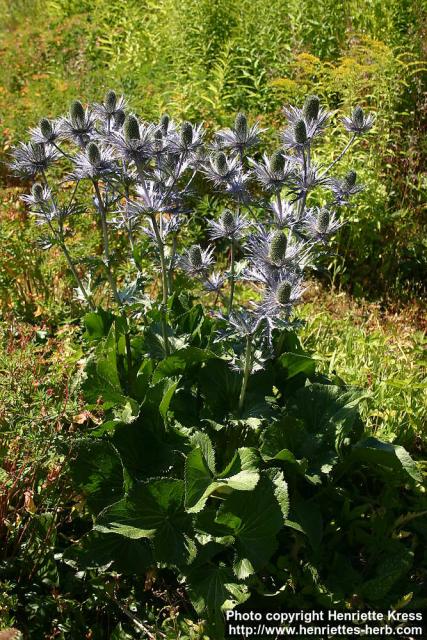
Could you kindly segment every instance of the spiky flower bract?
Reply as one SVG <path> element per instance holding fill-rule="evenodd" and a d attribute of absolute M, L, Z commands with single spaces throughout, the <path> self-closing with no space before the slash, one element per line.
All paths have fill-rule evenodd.
<path fill-rule="evenodd" d="M 354 170 L 350 170 L 342 179 L 335 178 L 331 178 L 329 182 L 329 186 L 334 195 L 334 203 L 341 206 L 347 204 L 352 196 L 363 190 L 363 185 L 357 184 L 357 174 Z"/>
<path fill-rule="evenodd" d="M 117 125 L 117 121 L 119 121 L 124 113 L 127 105 L 124 96 L 118 97 L 115 91 L 111 89 L 108 89 L 105 95 L 102 103 L 95 103 L 93 106 L 93 112 L 102 122 L 107 129 L 112 125 Z"/>
<path fill-rule="evenodd" d="M 218 222 L 214 220 L 209 220 L 209 234 L 212 239 L 226 238 L 232 240 L 236 240 L 241 238 L 244 232 L 248 227 L 248 221 L 246 217 L 238 213 L 234 214 L 231 210 L 225 210 L 222 214 Z"/>
<path fill-rule="evenodd" d="M 317 207 L 307 211 L 307 213 L 304 224 L 304 229 L 311 239 L 312 241 L 326 244 L 332 235 L 336 233 L 343 224 L 336 216 L 336 214 L 325 207 L 321 208 Z"/>
<path fill-rule="evenodd" d="M 191 276 L 205 276 L 213 262 L 213 247 L 208 247 L 207 249 L 203 249 L 198 245 L 192 245 L 183 255 L 179 257 L 178 262 L 179 266 Z"/>
<path fill-rule="evenodd" d="M 348 131 L 356 135 L 362 135 L 370 130 L 373 126 L 375 119 L 374 115 L 370 114 L 366 115 L 363 109 L 359 105 L 354 108 L 350 117 L 345 116 L 342 119 L 344 126 Z"/>
<path fill-rule="evenodd" d="M 205 164 L 202 169 L 207 178 L 219 186 L 228 184 L 238 177 L 239 173 L 241 170 L 240 162 L 238 157 L 227 157 L 224 152 L 219 152 L 219 153 L 210 157 L 208 163 Z"/>
<path fill-rule="evenodd" d="M 59 119 L 59 137 L 64 140 L 75 143 L 83 148 L 95 134 L 95 128 L 96 118 L 89 106 L 85 109 L 80 101 L 76 100 L 71 103 L 68 115 Z"/>
<path fill-rule="evenodd" d="M 59 154 L 56 149 L 43 143 L 35 143 L 31 142 L 26 144 L 22 142 L 12 150 L 13 161 L 10 166 L 16 174 L 29 177 L 33 177 L 37 175 L 42 174 L 59 158 Z"/>
<path fill-rule="evenodd" d="M 261 186 L 269 193 L 276 193 L 282 189 L 290 180 L 295 170 L 295 163 L 293 159 L 285 156 L 281 150 L 274 152 L 270 159 L 265 153 L 263 156 L 263 162 L 257 162 L 249 157 L 249 162 L 252 167 L 252 172 Z"/>
<path fill-rule="evenodd" d="M 246 116 L 242 113 L 238 113 L 235 119 L 234 127 L 217 132 L 216 137 L 216 143 L 220 149 L 228 149 L 233 152 L 241 154 L 246 150 L 258 144 L 260 140 L 259 136 L 262 131 L 258 123 L 249 126 Z"/>
<path fill-rule="evenodd" d="M 72 173 L 72 177 L 78 180 L 87 179 L 99 179 L 111 173 L 115 170 L 115 164 L 112 150 L 108 148 L 98 146 L 95 142 L 89 142 L 84 152 L 78 153 L 73 160 L 74 168 Z"/>
<path fill-rule="evenodd" d="M 128 115 L 125 120 L 123 126 L 123 131 L 111 131 L 106 140 L 116 154 L 124 160 L 130 162 L 134 162 L 137 166 L 142 165 L 152 158 L 155 147 L 155 139 L 154 135 L 157 127 L 153 124 L 140 124 L 134 115 Z"/>
<path fill-rule="evenodd" d="M 46 118 L 42 118 L 39 123 L 38 127 L 36 127 L 30 130 L 31 140 L 36 143 L 52 144 L 59 138 L 60 134 L 60 123 L 55 120 L 50 120 Z"/>

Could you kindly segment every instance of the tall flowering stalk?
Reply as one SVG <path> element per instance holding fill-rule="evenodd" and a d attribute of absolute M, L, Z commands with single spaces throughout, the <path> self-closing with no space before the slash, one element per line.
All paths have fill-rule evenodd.
<path fill-rule="evenodd" d="M 312 268 L 327 251 L 331 237 L 345 222 L 340 211 L 360 189 L 354 169 L 342 176 L 330 174 L 354 143 L 373 126 L 374 118 L 358 106 L 341 122 L 351 137 L 334 159 L 326 168 L 318 158 L 317 143 L 330 121 L 330 113 L 322 107 L 317 96 L 309 96 L 301 108 L 292 106 L 283 109 L 287 124 L 282 134 L 280 147 L 270 153 L 258 153 L 263 132 L 257 123 L 250 124 L 244 113 L 237 114 L 233 126 L 209 136 L 201 124 L 176 123 L 165 113 L 158 122 L 143 122 L 128 110 L 126 99 L 109 90 L 102 103 L 85 106 L 75 100 L 66 115 L 56 120 L 42 119 L 37 127 L 30 131 L 31 140 L 14 148 L 12 167 L 15 172 L 36 181 L 29 195 L 23 196 L 37 222 L 47 229 L 44 246 L 57 244 L 63 252 L 77 284 L 80 299 L 91 309 L 95 309 L 96 292 L 89 291 L 67 245 L 63 224 L 68 216 L 82 214 L 88 209 L 82 196 L 86 187 L 92 190 L 93 209 L 98 216 L 103 250 L 103 262 L 113 301 L 126 323 L 126 343 L 128 374 L 132 371 L 131 320 L 142 294 L 141 282 L 146 276 L 159 277 L 161 294 L 158 301 L 164 356 L 172 352 L 174 329 L 171 325 L 169 305 L 177 267 L 215 296 L 214 313 L 218 315 L 222 328 L 218 338 L 233 345 L 232 365 L 243 372 L 238 409 L 243 412 L 250 373 L 274 355 L 274 335 L 295 325 L 293 309 L 301 300 L 307 268 Z M 215 262 L 213 245 L 186 245 L 181 229 L 188 223 L 197 206 L 198 192 L 195 186 L 201 182 L 210 187 L 223 206 L 220 217 L 207 220 L 207 234 L 211 242 L 220 241 L 227 246 L 227 269 L 222 273 Z M 116 229 L 125 229 L 129 243 L 129 257 L 135 269 L 135 281 L 117 282 L 113 237 Z M 73 186 L 70 197 L 48 181 L 51 166 L 62 162 L 67 183 Z M 244 306 L 236 304 L 236 292 L 240 281 L 253 291 L 253 300 Z M 148 241 L 146 260 L 136 257 L 143 235 Z M 320 207 L 312 191 L 326 191 L 326 205 Z M 158 267 L 145 272 L 143 265 L 150 262 L 153 253 Z"/>

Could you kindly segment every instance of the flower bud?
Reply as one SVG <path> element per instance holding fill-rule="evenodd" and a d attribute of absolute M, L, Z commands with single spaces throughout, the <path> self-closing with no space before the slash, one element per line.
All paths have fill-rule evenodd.
<path fill-rule="evenodd" d="M 186 146 L 188 146 L 192 143 L 193 139 L 193 128 L 190 122 L 183 122 L 181 128 L 181 139 L 182 143 Z"/>
<path fill-rule="evenodd" d="M 236 115 L 234 127 L 236 133 L 239 137 L 244 139 L 246 137 L 248 125 L 246 115 L 241 112 Z"/>
<path fill-rule="evenodd" d="M 36 162 L 44 162 L 46 158 L 45 147 L 44 143 L 32 143 L 31 145 L 33 150 L 34 158 Z"/>
<path fill-rule="evenodd" d="M 112 115 L 115 111 L 117 103 L 117 96 L 114 90 L 108 90 L 105 95 L 104 102 L 105 107 L 108 114 Z"/>
<path fill-rule="evenodd" d="M 216 168 L 217 172 L 220 176 L 224 177 L 227 175 L 228 171 L 228 165 L 226 156 L 223 152 L 219 152 L 216 158 Z"/>
<path fill-rule="evenodd" d="M 357 174 L 354 170 L 350 170 L 345 177 L 345 182 L 348 188 L 350 188 L 354 187 L 357 179 Z"/>
<path fill-rule="evenodd" d="M 292 290 L 292 285 L 289 281 L 285 280 L 278 285 L 277 291 L 277 299 L 280 305 L 284 305 L 289 304 L 291 294 Z"/>
<path fill-rule="evenodd" d="M 86 149 L 88 158 L 90 163 L 94 166 L 96 166 L 100 163 L 101 157 L 99 149 L 96 143 L 92 142 L 89 142 Z"/>
<path fill-rule="evenodd" d="M 308 120 L 316 120 L 318 116 L 320 105 L 320 101 L 317 95 L 308 96 L 305 102 L 303 111 L 305 116 Z"/>
<path fill-rule="evenodd" d="M 364 112 L 362 108 L 358 105 L 353 109 L 352 118 L 354 122 L 357 126 L 363 126 L 364 120 Z"/>
<path fill-rule="evenodd" d="M 42 202 L 44 198 L 43 197 L 43 188 L 41 184 L 39 183 L 35 183 L 32 187 L 31 191 L 35 202 Z"/>
<path fill-rule="evenodd" d="M 298 120 L 295 124 L 294 129 L 294 133 L 295 139 L 297 143 L 302 145 L 306 143 L 307 141 L 307 132 L 305 122 L 302 120 Z"/>
<path fill-rule="evenodd" d="M 53 131 L 52 126 L 50 122 L 47 118 L 42 118 L 39 124 L 40 130 L 43 136 L 46 140 L 49 140 L 52 135 Z"/>
<path fill-rule="evenodd" d="M 235 226 L 235 222 L 233 213 L 229 210 L 225 210 L 222 214 L 220 219 L 223 227 L 227 232 L 231 232 L 233 231 Z"/>
<path fill-rule="evenodd" d="M 328 210 L 326 209 L 321 209 L 319 212 L 317 222 L 317 226 L 320 233 L 325 233 L 328 229 L 330 221 L 330 215 Z"/>
<path fill-rule="evenodd" d="M 81 102 L 76 100 L 71 103 L 70 110 L 70 118 L 73 125 L 77 129 L 82 127 L 84 123 L 85 117 L 85 111 L 83 106 Z"/>
<path fill-rule="evenodd" d="M 162 151 L 163 143 L 163 135 L 161 129 L 156 129 L 154 133 L 154 149 L 158 152 Z"/>
<path fill-rule="evenodd" d="M 200 247 L 197 245 L 193 245 L 189 250 L 189 258 L 191 265 L 196 269 L 200 269 L 198 268 L 202 267 L 203 262 Z"/>
<path fill-rule="evenodd" d="M 166 113 L 161 116 L 160 120 L 160 124 L 161 130 L 163 135 L 166 136 L 168 132 L 170 122 L 170 118 L 168 114 L 167 115 Z"/>
<path fill-rule="evenodd" d="M 283 153 L 279 150 L 275 152 L 274 152 L 270 160 L 270 165 L 273 172 L 278 174 L 282 172 L 284 168 L 285 164 L 285 159 Z"/>
<path fill-rule="evenodd" d="M 125 139 L 128 141 L 133 140 L 139 140 L 140 138 L 139 126 L 137 118 L 133 115 L 128 115 L 125 119 L 123 128 L 124 132 Z"/>
<path fill-rule="evenodd" d="M 287 238 L 286 234 L 282 231 L 277 231 L 273 236 L 270 245 L 270 255 L 271 261 L 275 264 L 279 266 L 283 263 L 286 255 L 287 245 Z"/>
<path fill-rule="evenodd" d="M 114 126 L 117 130 L 118 129 L 122 127 L 124 123 L 126 118 L 125 113 L 122 109 L 119 109 L 115 111 L 114 116 Z"/>

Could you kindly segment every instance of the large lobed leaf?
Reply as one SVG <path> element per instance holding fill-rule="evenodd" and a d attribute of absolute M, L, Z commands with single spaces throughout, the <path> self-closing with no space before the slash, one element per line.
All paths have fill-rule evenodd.
<path fill-rule="evenodd" d="M 107 508 L 101 513 L 96 522 L 95 529 L 103 533 L 119 534 L 124 537 L 136 540 L 146 538 L 152 541 L 155 561 L 175 565 L 187 565 L 195 555 L 195 546 L 192 540 L 193 529 L 191 516 L 186 513 L 183 507 L 184 491 L 184 483 L 180 480 L 162 478 L 134 485 L 127 496 L 123 499 Z"/>
<path fill-rule="evenodd" d="M 215 459 L 213 447 L 208 437 L 200 438 L 201 433 L 197 439 L 201 443 L 187 455 L 185 470 L 185 500 L 186 508 L 189 513 L 196 513 L 202 510 L 209 496 L 218 490 L 225 487 L 243 491 L 251 491 L 256 485 L 259 479 L 258 466 L 258 457 L 255 450 L 247 448 L 238 449 L 229 465 L 220 473 L 215 472 Z"/>
<path fill-rule="evenodd" d="M 264 566 L 269 560 L 277 548 L 276 536 L 282 527 L 288 514 L 289 506 L 287 486 L 283 476 L 283 472 L 277 469 L 271 469 L 263 473 L 255 489 L 249 493 L 243 495 L 238 492 L 233 492 L 225 501 L 218 511 L 215 522 L 224 526 L 235 539 L 236 557 L 234 568 L 237 577 L 243 579 Z"/>

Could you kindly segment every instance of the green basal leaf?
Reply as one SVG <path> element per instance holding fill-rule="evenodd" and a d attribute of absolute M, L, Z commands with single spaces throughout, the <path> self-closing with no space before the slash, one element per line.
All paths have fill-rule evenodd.
<path fill-rule="evenodd" d="M 339 444 L 343 436 L 358 438 L 363 430 L 358 411 L 358 403 L 367 396 L 356 389 L 347 390 L 337 386 L 315 383 L 298 390 L 295 394 L 293 400 L 294 417 L 303 420 L 308 431 L 313 434 L 321 433 L 334 446 Z"/>
<path fill-rule="evenodd" d="M 233 565 L 233 571 L 236 577 L 240 580 L 245 580 L 255 572 L 254 567 L 249 559 L 236 556 Z"/>
<path fill-rule="evenodd" d="M 160 414 L 165 421 L 166 419 L 173 396 L 179 384 L 179 381 L 174 382 L 168 381 L 165 386 L 165 391 L 162 399 L 159 405 L 159 410 Z"/>
<path fill-rule="evenodd" d="M 132 392 L 134 396 L 138 401 L 142 402 L 144 399 L 149 387 L 150 381 L 152 377 L 153 367 L 153 362 L 149 359 L 144 359 L 136 375 L 136 378 L 132 386 Z"/>
<path fill-rule="evenodd" d="M 201 510 L 204 506 L 208 498 L 221 484 L 214 481 L 214 474 L 211 472 L 201 449 L 198 447 L 187 455 L 185 470 L 185 500 L 186 510 L 190 513 L 195 513 Z"/>
<path fill-rule="evenodd" d="M 183 506 L 184 490 L 184 481 L 164 478 L 152 480 L 133 486 L 125 498 L 104 510 L 99 516 L 96 522 L 95 529 L 104 533 L 118 534 L 124 537 L 133 539 L 148 538 L 153 542 L 154 557 L 157 562 L 163 562 L 173 565 L 186 565 L 195 557 L 196 551 L 195 545 L 192 539 L 193 530 L 192 519 L 184 510 Z"/>
<path fill-rule="evenodd" d="M 315 552 L 319 551 L 323 533 L 323 522 L 321 512 L 319 507 L 313 500 L 309 501 L 305 499 L 301 496 L 296 494 L 292 496 L 291 509 L 288 519 L 286 519 L 286 525 L 306 535 L 309 541 L 311 546 Z"/>
<path fill-rule="evenodd" d="M 89 403 L 96 404 L 104 409 L 108 409 L 118 405 L 126 404 L 127 399 L 122 389 L 117 366 L 116 333 L 114 324 L 112 325 L 106 340 L 99 343 L 96 347 L 94 354 L 88 359 L 85 370 L 86 378 L 82 384 L 82 388 L 86 399 Z M 98 405 L 100 397 L 102 400 L 102 405 Z"/>
<path fill-rule="evenodd" d="M 296 468 L 302 474 L 306 473 L 307 463 L 305 459 L 299 460 L 295 457 L 294 453 L 288 448 L 291 442 L 289 435 L 290 430 L 294 429 L 299 430 L 301 423 L 297 419 L 291 416 L 285 416 L 279 421 L 273 423 L 264 430 L 261 436 L 261 443 L 260 452 L 262 459 L 266 462 L 273 460 L 281 461 L 289 464 Z"/>
<path fill-rule="evenodd" d="M 97 569 L 105 569 L 111 566 L 120 573 L 143 575 L 147 569 L 153 562 L 153 555 L 150 545 L 146 540 L 130 539 L 124 539 L 123 535 L 108 534 L 93 530 L 81 537 L 78 542 L 67 549 L 63 556 L 64 561 L 84 570 Z"/>
<path fill-rule="evenodd" d="M 244 447 L 238 449 L 230 463 L 217 477 L 229 483 L 232 488 L 239 489 L 239 484 L 248 482 L 254 488 L 259 478 L 258 469 L 259 463 L 259 459 L 256 449 Z"/>
<path fill-rule="evenodd" d="M 196 338 L 201 339 L 202 335 L 203 327 L 206 323 L 206 318 L 204 314 L 202 305 L 198 304 L 192 306 L 186 311 L 177 317 L 176 320 L 177 325 L 182 333 L 190 335 L 193 339 Z M 187 300 L 185 304 L 187 308 L 189 303 Z"/>
<path fill-rule="evenodd" d="M 104 508 L 120 499 L 124 492 L 124 480 L 122 462 L 112 447 L 107 441 L 92 441 L 84 440 L 78 445 L 76 458 L 71 466 L 71 471 L 74 482 L 85 498 L 87 505 L 92 513 L 98 513 Z"/>
<path fill-rule="evenodd" d="M 115 534 L 127 538 L 137 540 L 143 538 L 152 539 L 156 533 L 156 529 L 144 527 L 138 511 L 133 503 L 127 497 L 107 507 L 104 511 L 100 513 L 95 526 L 95 530 L 106 534 Z"/>
<path fill-rule="evenodd" d="M 183 456 L 182 454 L 188 450 L 189 444 L 185 435 L 178 429 L 170 427 L 167 431 L 160 428 L 146 415 L 142 414 L 133 422 L 129 424 L 117 423 L 112 438 L 113 442 L 121 457 L 123 465 L 132 477 L 136 480 L 142 480 L 152 477 L 166 475 Z"/>
<path fill-rule="evenodd" d="M 192 445 L 200 448 L 202 452 L 204 458 L 210 471 L 214 474 L 215 472 L 215 453 L 210 439 L 208 435 L 202 432 L 197 432 L 191 439 L 191 443 Z"/>
<path fill-rule="evenodd" d="M 216 421 L 221 423 L 224 417 L 235 412 L 238 402 L 241 384 L 241 376 L 235 372 L 230 370 L 229 364 L 226 361 L 218 359 L 212 359 L 207 362 L 198 375 L 198 380 L 200 387 L 200 391 L 204 401 L 203 417 Z"/>
<path fill-rule="evenodd" d="M 211 620 L 211 629 L 219 634 L 213 637 L 223 637 L 223 612 L 245 602 L 249 598 L 250 594 L 247 587 L 241 584 L 237 584 L 233 575 L 231 569 L 222 564 L 220 565 L 209 563 L 202 567 L 198 567 L 187 574 L 189 586 L 188 589 L 191 601 L 197 613 Z"/>
<path fill-rule="evenodd" d="M 209 496 L 218 490 L 226 488 L 247 491 L 253 490 L 259 480 L 258 465 L 258 458 L 254 450 L 248 449 L 239 449 L 226 469 L 218 475 L 215 471 L 215 458 L 213 448 L 209 438 L 197 436 L 195 442 L 199 440 L 201 445 L 192 451 L 187 457 L 185 469 L 185 500 L 186 508 L 189 513 L 196 513 L 202 510 Z"/>
<path fill-rule="evenodd" d="M 290 409 L 290 416 L 284 416 L 270 439 L 277 442 L 269 446 L 278 447 L 290 450 L 298 460 L 306 459 L 308 464 L 306 474 L 308 478 L 317 483 L 317 476 L 328 475 L 343 455 L 348 452 L 351 444 L 359 439 L 363 431 L 363 425 L 359 416 L 358 405 L 364 396 L 357 390 L 348 390 L 332 385 L 326 385 L 315 383 L 299 389 L 292 397 Z M 277 430 L 283 428 L 282 434 Z"/>
<path fill-rule="evenodd" d="M 274 489 L 274 494 L 277 501 L 281 509 L 283 518 L 286 519 L 288 515 L 289 511 L 289 500 L 288 487 L 286 482 L 284 479 L 284 475 L 282 471 L 278 469 L 273 468 L 266 471 L 265 474 L 271 481 L 273 485 Z"/>
<path fill-rule="evenodd" d="M 286 376 L 288 380 L 301 373 L 308 377 L 312 376 L 315 372 L 315 360 L 308 356 L 296 353 L 284 353 L 278 358 L 278 362 L 286 371 Z"/>
<path fill-rule="evenodd" d="M 376 570 L 377 576 L 364 583 L 362 587 L 362 594 L 371 600 L 378 601 L 382 600 L 389 592 L 392 588 L 394 584 L 410 570 L 413 564 L 414 555 L 412 551 L 400 544 L 393 549 L 393 553 L 386 556 L 381 560 Z"/>
<path fill-rule="evenodd" d="M 159 363 L 153 374 L 152 382 L 156 383 L 166 377 L 172 377 L 180 375 L 194 367 L 218 356 L 209 351 L 190 346 L 175 352 L 170 356 Z"/>
<path fill-rule="evenodd" d="M 114 321 L 114 315 L 99 308 L 96 312 L 90 312 L 85 315 L 83 320 L 86 331 L 84 336 L 87 340 L 92 341 L 101 339 L 107 336 L 112 324 Z"/>
<path fill-rule="evenodd" d="M 115 420 L 122 423 L 130 423 L 134 421 L 137 417 L 139 412 L 139 404 L 132 399 L 128 399 L 122 407 L 118 408 L 113 411 Z"/>
<path fill-rule="evenodd" d="M 354 461 L 363 462 L 372 465 L 378 465 L 392 471 L 405 472 L 413 479 L 418 482 L 422 482 L 422 476 L 415 461 L 411 457 L 404 447 L 381 441 L 373 437 L 368 437 L 354 445 L 349 462 Z"/>
<path fill-rule="evenodd" d="M 237 572 L 243 571 L 252 573 L 263 567 L 269 560 L 277 548 L 276 536 L 282 527 L 288 510 L 287 495 L 287 487 L 281 470 L 271 468 L 267 473 L 263 473 L 260 480 L 254 490 L 244 495 L 244 500 L 240 492 L 233 492 L 220 507 L 215 522 L 229 529 L 231 535 L 235 537 L 236 556 L 235 567 Z"/>

